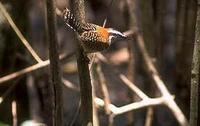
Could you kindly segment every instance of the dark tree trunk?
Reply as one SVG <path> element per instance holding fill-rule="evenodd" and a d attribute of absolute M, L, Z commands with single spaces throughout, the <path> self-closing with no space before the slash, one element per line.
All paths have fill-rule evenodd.
<path fill-rule="evenodd" d="M 176 73 L 176 77 L 175 81 L 176 87 L 176 94 L 179 99 L 180 104 L 183 108 L 184 112 L 188 117 L 189 113 L 189 110 L 187 109 L 189 105 L 189 101 L 190 93 L 189 95 L 190 80 L 191 76 L 190 75 L 191 66 L 192 56 L 193 45 L 195 32 L 195 28 L 196 14 L 197 4 L 195 0 L 178 0 L 177 3 L 177 7 L 176 26 Z"/>

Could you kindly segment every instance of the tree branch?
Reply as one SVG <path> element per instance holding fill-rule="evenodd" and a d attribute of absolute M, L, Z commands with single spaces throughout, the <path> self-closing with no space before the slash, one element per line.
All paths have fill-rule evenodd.
<path fill-rule="evenodd" d="M 90 76 L 89 67 L 88 68 L 89 61 L 79 41 L 78 45 L 77 56 L 77 61 L 79 76 L 80 87 L 81 97 L 81 112 L 82 122 L 82 126 L 92 126 L 93 124 L 93 106 L 92 93 L 92 89 Z M 84 0 L 72 0 L 72 9 L 76 18 L 80 21 L 80 23 L 84 24 L 85 22 L 85 15 Z"/>
<path fill-rule="evenodd" d="M 63 109 L 62 90 L 61 77 L 60 72 L 59 63 L 58 46 L 56 32 L 56 26 L 55 9 L 55 5 L 54 0 L 46 0 L 46 4 L 47 20 L 47 32 L 46 30 L 47 36 L 47 40 L 49 43 L 49 49 L 50 63 L 51 81 L 52 86 L 50 87 L 53 87 L 53 114 L 53 125 L 56 126 L 62 126 L 63 124 Z"/>
<path fill-rule="evenodd" d="M 198 116 L 200 116 L 199 112 L 199 108 L 198 108 L 200 103 L 199 101 L 199 97 L 200 93 L 199 90 L 200 86 L 199 82 L 200 74 L 200 28 L 200 4 L 199 0 L 198 1 L 197 17 L 196 22 L 196 32 L 194 45 L 193 58 L 192 64 L 191 79 L 191 92 L 190 109 L 190 126 L 198 126 L 199 120 L 198 121 Z"/>
<path fill-rule="evenodd" d="M 50 64 L 49 60 L 45 60 L 45 61 L 40 62 L 34 65 L 30 66 L 18 71 L 12 73 L 4 76 L 0 78 L 0 85 L 6 82 L 16 78 L 23 75 L 34 71 L 47 66 Z M 72 56 L 73 54 L 74 56 L 74 52 L 71 52 L 73 53 L 69 53 L 68 55 L 62 55 L 60 56 L 60 60 L 63 60 L 64 58 L 68 58 Z"/>
<path fill-rule="evenodd" d="M 139 48 L 141 52 L 142 56 L 144 60 L 145 66 L 146 64 L 147 69 L 146 69 L 149 75 L 152 79 L 158 88 L 165 99 L 165 103 L 170 109 L 174 115 L 181 126 L 188 126 L 188 122 L 186 118 L 183 113 L 177 105 L 173 99 L 173 98 L 167 89 L 163 81 L 160 77 L 158 72 L 155 67 L 146 49 L 143 38 L 139 32 L 136 36 L 136 39 L 138 43 Z"/>
<path fill-rule="evenodd" d="M 2 3 L 0 1 L 0 10 L 1 10 L 3 15 L 4 15 L 8 22 L 15 32 L 21 41 L 25 46 L 31 54 L 35 59 L 37 62 L 42 62 L 42 60 L 37 54 L 26 39 L 25 38 L 18 28 L 13 21 L 11 17 L 7 11 L 6 10 Z"/>
<path fill-rule="evenodd" d="M 147 69 L 150 76 L 154 82 L 157 86 L 164 98 L 165 99 L 164 104 L 165 105 L 171 110 L 177 120 L 180 124 L 182 126 L 188 126 L 188 122 L 186 118 L 180 109 L 177 105 L 174 100 L 174 97 L 170 94 L 165 85 L 163 81 L 160 77 L 152 62 L 152 61 L 146 49 L 143 41 L 144 41 L 141 35 L 137 35 L 137 39 L 136 39 L 140 45 L 139 46 L 140 51 L 141 49 L 142 55 L 143 57 L 147 66 Z M 144 93 L 136 86 L 125 76 L 123 74 L 119 74 L 119 78 L 134 92 L 141 98 L 144 100 L 147 99 L 148 101 L 149 97 Z M 109 60 L 106 59 L 102 54 L 98 53 L 97 56 L 101 61 L 106 63 L 109 64 Z M 119 73 L 114 69 L 113 69 L 115 73 Z"/>
<path fill-rule="evenodd" d="M 105 104 L 104 108 L 106 115 L 108 118 L 108 126 L 113 126 L 113 116 L 108 106 L 109 106 L 110 102 L 111 104 L 109 93 L 107 86 L 107 82 L 105 78 L 104 73 L 103 73 L 101 65 L 102 65 L 102 64 L 98 62 L 97 64 L 97 68 L 98 80 L 100 85 L 100 89 L 102 93 L 103 99 Z"/>

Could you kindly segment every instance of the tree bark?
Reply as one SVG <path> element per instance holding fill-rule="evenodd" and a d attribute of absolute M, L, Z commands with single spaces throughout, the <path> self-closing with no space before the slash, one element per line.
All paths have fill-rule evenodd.
<path fill-rule="evenodd" d="M 187 115 L 189 115 L 189 110 L 187 109 L 189 105 L 189 92 L 191 73 L 191 64 L 192 58 L 193 44 L 195 36 L 195 26 L 196 16 L 197 2 L 194 0 L 178 0 L 177 2 L 177 6 L 176 25 L 176 68 L 175 75 L 176 73 L 175 81 L 177 89 L 176 90 L 177 94 L 175 95 L 178 96 L 180 100 L 178 100 L 179 104 L 184 107 L 184 113 Z"/>
<path fill-rule="evenodd" d="M 200 84 L 199 86 L 200 70 L 200 1 L 198 0 L 198 4 L 197 15 L 196 24 L 195 39 L 193 55 L 192 67 L 191 76 L 191 92 L 190 109 L 190 126 L 198 126 L 199 122 L 199 108 L 200 104 L 199 99 L 200 91 L 199 93 Z"/>
<path fill-rule="evenodd" d="M 51 86 L 53 89 L 53 112 L 52 110 L 53 121 L 51 125 L 56 126 L 63 126 L 63 107 L 62 92 L 61 77 L 59 65 L 60 63 L 59 64 L 58 46 L 56 32 L 56 26 L 55 9 L 55 5 L 54 0 L 46 0 L 46 4 L 47 20 L 47 40 L 49 43 L 49 50 L 50 64 L 51 82 L 50 84 L 53 86 Z"/>
<path fill-rule="evenodd" d="M 81 100 L 81 112 L 82 122 L 81 120 L 82 126 L 92 126 L 93 124 L 93 107 L 92 92 L 92 88 L 89 69 L 88 63 L 89 65 L 89 60 L 80 44 L 80 39 L 77 45 L 77 52 L 76 57 L 77 55 L 77 61 L 79 77 L 80 86 Z M 85 11 L 84 0 L 72 0 L 72 9 L 76 18 L 83 24 L 85 23 Z"/>

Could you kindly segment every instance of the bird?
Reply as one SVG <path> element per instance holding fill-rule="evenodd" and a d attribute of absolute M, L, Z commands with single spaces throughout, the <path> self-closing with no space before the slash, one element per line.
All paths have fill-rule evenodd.
<path fill-rule="evenodd" d="M 67 7 L 63 12 L 63 17 L 65 24 L 75 31 L 76 33 L 77 31 L 80 41 L 80 42 L 84 50 L 84 52 L 89 53 L 93 53 L 102 51 L 108 49 L 112 42 L 114 41 L 113 38 L 115 38 L 115 40 L 122 39 L 126 38 L 126 37 L 123 33 L 112 28 L 107 28 L 91 23 L 81 23 L 71 12 Z"/>

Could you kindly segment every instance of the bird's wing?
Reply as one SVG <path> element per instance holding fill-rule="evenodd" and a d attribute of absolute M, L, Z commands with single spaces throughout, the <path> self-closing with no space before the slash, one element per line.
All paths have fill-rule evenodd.
<path fill-rule="evenodd" d="M 109 46 L 108 42 L 106 42 L 104 38 L 103 40 L 102 37 L 95 31 L 86 31 L 88 32 L 83 32 L 80 36 L 81 41 L 82 45 L 86 51 L 87 52 L 95 52 L 104 50 L 108 48 Z"/>

